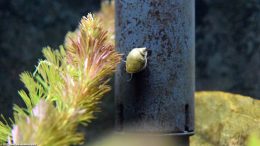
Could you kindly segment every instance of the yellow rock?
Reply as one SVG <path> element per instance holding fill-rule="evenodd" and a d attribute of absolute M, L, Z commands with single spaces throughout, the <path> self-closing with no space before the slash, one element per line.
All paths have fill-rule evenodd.
<path fill-rule="evenodd" d="M 260 101 L 250 98 L 252 97 L 243 96 L 235 94 L 214 91 L 212 92 L 196 92 L 195 102 L 196 101 L 195 105 L 196 120 L 195 124 L 196 130 L 196 134 L 191 139 L 191 146 L 203 146 L 201 145 L 210 146 L 246 146 L 246 140 L 251 133 L 257 130 L 260 131 Z"/>

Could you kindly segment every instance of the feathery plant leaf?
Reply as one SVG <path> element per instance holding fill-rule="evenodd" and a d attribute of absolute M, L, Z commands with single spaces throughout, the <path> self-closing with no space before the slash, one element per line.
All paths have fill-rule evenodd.
<path fill-rule="evenodd" d="M 49 102 L 44 101 L 46 100 L 41 99 L 39 103 L 35 106 L 32 112 L 31 116 L 18 116 L 16 120 L 20 120 L 14 126 L 12 130 L 12 143 L 19 143 L 19 144 L 23 143 L 36 144 L 45 146 L 64 146 L 69 145 L 75 143 L 80 143 L 83 138 L 82 134 L 76 132 L 77 121 L 75 117 L 70 116 L 65 112 L 60 112 Z"/>
<path fill-rule="evenodd" d="M 4 122 L 1 122 L 0 120 L 0 144 L 6 143 L 7 141 L 8 136 L 12 135 L 11 134 L 11 129 L 12 129 L 8 124 L 7 120 L 3 117 L 3 115 L 0 116 Z"/>
<path fill-rule="evenodd" d="M 25 109 L 14 104 L 14 117 L 15 121 L 12 129 L 4 124 L 0 123 L 0 130 L 5 132 L 0 133 L 0 140 L 6 142 L 8 137 L 8 144 L 36 144 L 40 146 L 68 146 L 72 144 L 80 144 L 83 139 L 83 135 L 76 130 L 79 123 L 86 124 L 90 122 L 94 119 L 94 112 L 98 111 L 98 104 L 102 98 L 110 89 L 108 83 L 112 74 L 115 70 L 117 65 L 121 59 L 121 55 L 116 52 L 114 48 L 109 42 L 107 38 L 107 31 L 104 31 L 98 19 L 94 19 L 90 13 L 87 17 L 83 17 L 77 30 L 72 33 L 68 33 L 65 40 L 64 47 L 61 45 L 59 50 L 54 50 L 49 47 L 44 48 L 43 52 L 45 59 L 39 61 L 38 66 L 33 74 L 26 72 L 21 74 L 21 79 L 28 91 L 20 90 L 19 94 L 25 103 L 26 107 Z"/>

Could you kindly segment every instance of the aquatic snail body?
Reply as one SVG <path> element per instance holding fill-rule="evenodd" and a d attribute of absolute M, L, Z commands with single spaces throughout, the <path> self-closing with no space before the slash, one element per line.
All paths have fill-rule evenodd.
<path fill-rule="evenodd" d="M 126 72 L 131 73 L 129 74 L 137 73 L 141 71 L 146 68 L 147 64 L 147 49 L 145 48 L 135 48 L 133 49 L 129 52 L 129 53 L 126 58 Z"/>

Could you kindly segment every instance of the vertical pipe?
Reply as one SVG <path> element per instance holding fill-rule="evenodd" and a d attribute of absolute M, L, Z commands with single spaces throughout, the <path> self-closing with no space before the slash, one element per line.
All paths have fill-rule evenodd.
<path fill-rule="evenodd" d="M 139 73 L 135 74 L 130 82 L 126 81 L 131 77 L 125 70 L 125 63 L 121 63 L 116 74 L 115 85 L 115 94 L 117 109 L 117 116 L 116 124 L 118 131 L 129 132 L 154 133 L 158 133 L 162 135 L 171 135 L 178 138 L 186 146 L 188 145 L 188 137 L 194 130 L 194 76 L 195 70 L 194 66 L 195 62 L 195 39 L 194 0 L 115 0 L 116 14 L 116 47 L 118 51 L 126 55 L 134 48 L 145 47 L 148 49 L 148 64 L 147 68 Z"/>

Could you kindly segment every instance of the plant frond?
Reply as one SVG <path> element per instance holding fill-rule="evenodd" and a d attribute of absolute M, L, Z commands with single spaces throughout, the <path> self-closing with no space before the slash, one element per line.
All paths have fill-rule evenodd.
<path fill-rule="evenodd" d="M 42 61 L 40 61 L 38 66 L 37 69 L 37 73 L 35 74 L 35 78 L 37 81 L 41 86 L 39 86 L 39 95 L 43 95 L 41 97 L 54 102 L 57 102 L 57 106 L 59 102 L 60 104 L 62 101 L 61 97 L 63 96 L 62 93 L 63 86 L 64 82 L 61 76 L 62 76 L 63 69 L 59 66 L 57 65 L 60 65 L 59 61 L 56 62 L 58 64 L 54 64 L 56 59 L 54 59 L 58 57 L 57 54 L 52 56 L 56 56 L 57 57 L 53 57 L 54 63 L 50 62 L 46 60 Z M 45 53 L 50 55 L 51 53 L 47 51 L 50 51 L 51 50 L 47 49 Z M 50 56 L 49 59 L 51 58 Z"/>
<path fill-rule="evenodd" d="M 0 116 L 1 118 L 4 122 L 1 122 L 0 120 L 0 144 L 6 143 L 8 138 L 11 134 L 11 129 L 12 129 L 8 124 L 7 120 L 5 119 L 3 115 Z"/>
<path fill-rule="evenodd" d="M 67 58 L 68 64 L 72 66 L 72 68 L 77 68 L 79 72 L 78 76 L 74 76 L 74 77 L 67 75 L 65 81 L 66 89 L 73 91 L 67 91 L 69 97 L 73 97 L 73 100 L 71 100 L 73 107 L 78 107 L 87 109 L 90 111 L 96 111 L 97 104 L 100 102 L 102 96 L 110 90 L 110 89 L 107 85 L 106 79 L 114 72 L 117 65 L 121 59 L 121 55 L 117 53 L 112 45 L 108 42 L 107 32 L 102 27 L 99 20 L 92 18 L 94 17 L 90 14 L 86 17 L 82 17 L 78 30 L 73 34 L 69 33 L 66 38 L 65 46 L 67 54 Z M 81 121 L 94 116 L 89 116 L 90 113 L 86 113 L 85 117 Z"/>
<path fill-rule="evenodd" d="M 22 108 L 15 104 L 14 103 L 13 109 L 14 113 L 14 117 L 15 121 L 18 121 L 17 117 L 20 116 L 28 116 L 32 111 L 28 109 Z M 14 125 L 14 122 L 13 123 Z"/>
<path fill-rule="evenodd" d="M 23 144 L 21 143 L 35 144 L 43 146 L 68 146 L 72 144 L 80 144 L 83 139 L 83 135 L 77 132 L 76 128 L 77 124 L 77 120 L 69 118 L 68 117 L 67 113 L 59 112 L 51 103 L 46 101 L 42 99 L 33 109 L 32 115 L 28 117 L 20 116 L 17 118 L 20 120 L 15 122 L 17 123 L 13 126 L 12 133 L 12 138 L 10 144 Z"/>
<path fill-rule="evenodd" d="M 42 50 L 44 56 L 49 63 L 58 67 L 62 65 L 61 64 L 65 54 L 62 53 L 58 50 L 53 50 L 49 47 L 43 48 L 43 52 Z"/>
<path fill-rule="evenodd" d="M 27 73 L 29 72 L 25 72 L 20 75 L 21 80 L 24 84 L 27 89 L 29 94 L 28 94 L 24 91 L 23 90 L 19 91 L 19 94 L 24 101 L 29 111 L 30 110 L 31 110 L 33 106 L 37 104 L 40 98 L 42 98 L 44 92 L 42 86 L 38 83 L 35 80 L 32 75 L 33 74 Z"/>
<path fill-rule="evenodd" d="M 33 106 L 33 105 L 31 101 L 31 100 L 25 92 L 24 90 L 22 90 L 18 91 L 18 92 L 20 96 L 23 100 L 26 105 L 28 110 L 31 110 Z"/>
<path fill-rule="evenodd" d="M 87 124 L 95 118 L 93 114 L 99 110 L 98 105 L 101 101 L 102 97 L 111 89 L 108 83 L 112 74 L 115 70 L 121 59 L 121 55 L 116 52 L 113 45 L 111 45 L 107 39 L 107 32 L 102 27 L 99 21 L 90 14 L 86 17 L 83 17 L 76 32 L 67 35 L 64 46 L 60 46 L 60 50 L 53 50 L 49 47 L 44 48 L 43 52 L 45 59 L 39 61 L 38 66 L 33 74 L 26 72 L 21 74 L 21 79 L 28 91 L 20 90 L 19 94 L 25 103 L 27 108 L 22 108 L 14 104 L 14 124 L 12 128 L 9 144 L 15 144 L 28 143 L 43 146 L 68 146 L 74 144 L 80 144 L 84 136 L 76 131 L 78 124 Z"/>

